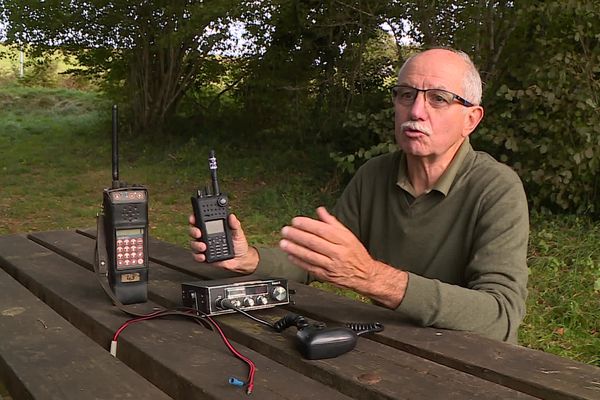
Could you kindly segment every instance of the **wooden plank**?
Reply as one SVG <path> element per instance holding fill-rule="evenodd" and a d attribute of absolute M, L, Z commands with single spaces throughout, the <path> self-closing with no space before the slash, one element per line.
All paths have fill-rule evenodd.
<path fill-rule="evenodd" d="M 584 399 L 591 400 L 600 398 L 600 368 L 576 362 L 546 353 L 481 337 L 474 334 L 429 328 L 419 328 L 399 321 L 397 314 L 393 311 L 358 302 L 310 287 L 292 284 L 289 286 L 296 290 L 294 310 L 300 314 L 320 320 L 336 322 L 353 321 L 378 321 L 386 324 L 386 329 L 383 333 L 371 336 L 373 339 L 394 347 L 505 386 L 545 399 Z M 205 267 L 198 268 L 198 264 L 191 259 L 190 250 L 155 240 L 151 249 L 151 255 L 155 261 L 164 265 L 177 264 L 179 269 L 184 269 L 202 277 L 213 273 Z"/>
<path fill-rule="evenodd" d="M 71 325 L 0 268 L 0 381 L 6 382 L 12 397 L 16 399 L 80 399 L 84 398 L 107 399 L 140 398 L 151 399 L 164 399 L 171 398 L 107 352 Z"/>
<path fill-rule="evenodd" d="M 120 336 L 117 356 L 133 369 L 174 398 L 183 399 L 226 399 L 248 398 L 244 390 L 229 385 L 227 381 L 231 375 L 244 380 L 248 368 L 229 353 L 219 336 L 187 320 L 174 319 L 170 320 L 154 320 L 132 325 Z M 44 247 L 22 237 L 0 237 L 0 265 L 30 290 L 79 329 L 106 348 L 116 330 L 127 318 L 113 307 L 95 279 L 92 273 Z M 255 362 L 258 370 L 254 397 L 262 399 L 306 399 L 313 396 L 330 399 L 347 399 L 349 398 L 326 386 L 285 367 L 257 353 L 238 344 L 237 349 Z M 149 302 L 139 307 L 147 309 L 157 305 Z"/>
<path fill-rule="evenodd" d="M 308 361 L 299 357 L 293 345 L 295 328 L 290 328 L 282 341 L 282 336 L 240 316 L 219 316 L 227 333 L 237 341 L 266 355 L 271 358 L 304 374 L 326 383 L 357 398 L 379 398 L 388 399 L 412 397 L 417 398 L 454 398 L 458 399 L 471 398 L 531 398 L 531 397 L 486 381 L 370 340 L 360 340 L 356 349 L 339 359 L 315 361 Z M 167 307 L 179 306 L 181 302 L 181 290 L 180 283 L 190 279 L 188 275 L 157 265 L 152 265 L 149 287 L 149 296 L 155 301 Z M 36 240 L 57 249 L 83 264 L 90 264 L 92 259 L 78 258 L 75 254 L 88 254 L 79 250 L 87 245 L 92 245 L 92 241 L 83 236 L 78 239 L 73 233 L 63 232 L 35 234 Z M 273 309 L 260 313 L 271 319 L 278 319 L 286 313 L 283 309 Z"/>

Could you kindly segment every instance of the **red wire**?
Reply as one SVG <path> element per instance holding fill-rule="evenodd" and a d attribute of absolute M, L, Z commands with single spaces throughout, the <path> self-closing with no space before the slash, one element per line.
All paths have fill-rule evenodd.
<path fill-rule="evenodd" d="M 126 328 L 131 324 L 134 323 L 154 318 L 158 316 L 165 311 L 163 310 L 159 311 L 156 311 L 152 313 L 146 315 L 142 317 L 131 319 L 125 322 L 115 333 L 113 337 L 113 341 L 117 341 L 117 339 L 120 334 Z"/>
<path fill-rule="evenodd" d="M 249 367 L 249 371 L 247 381 L 247 394 L 251 394 L 254 387 L 254 376 L 256 371 L 256 367 L 253 361 L 243 355 L 234 348 L 216 321 L 209 316 L 204 317 L 216 328 L 223 341 L 232 354 L 239 359 L 245 362 Z M 130 325 L 134 323 L 160 317 L 162 313 L 171 312 L 168 310 L 161 310 L 148 314 L 144 316 L 128 320 L 116 331 L 113 337 L 113 341 L 117 341 L 118 336 Z M 191 316 L 197 316 L 195 309 L 186 312 Z"/>
<path fill-rule="evenodd" d="M 255 365 L 252 360 L 249 359 L 237 351 L 231 344 L 218 324 L 210 316 L 206 316 L 206 319 L 210 321 L 217 330 L 225 344 L 232 353 L 235 356 L 243 361 L 248 364 L 249 368 L 247 390 L 247 394 L 251 394 L 253 390 L 254 386 L 254 377 L 256 369 Z"/>

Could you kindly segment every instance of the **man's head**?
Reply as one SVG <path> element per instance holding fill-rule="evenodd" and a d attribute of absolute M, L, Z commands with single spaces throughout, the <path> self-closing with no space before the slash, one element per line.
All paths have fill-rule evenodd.
<path fill-rule="evenodd" d="M 480 105 L 482 89 L 479 74 L 468 56 L 464 53 L 449 49 L 432 49 L 420 53 L 408 59 L 398 73 L 398 85 L 394 89 L 395 121 L 396 142 L 407 155 L 426 158 L 432 162 L 451 160 L 463 141 L 476 127 L 483 117 L 483 109 Z"/>

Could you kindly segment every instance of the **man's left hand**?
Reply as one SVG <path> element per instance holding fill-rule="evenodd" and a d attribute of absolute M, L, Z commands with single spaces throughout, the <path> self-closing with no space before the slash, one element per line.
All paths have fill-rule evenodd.
<path fill-rule="evenodd" d="M 338 286 L 349 288 L 362 292 L 362 288 L 371 281 L 374 270 L 374 261 L 365 248 L 355 235 L 323 207 L 318 207 L 317 212 L 318 220 L 307 217 L 296 217 L 292 219 L 291 225 L 283 228 L 281 232 L 283 237 L 279 244 L 281 249 L 288 254 L 291 262 L 312 274 L 319 280 L 326 281 Z"/>

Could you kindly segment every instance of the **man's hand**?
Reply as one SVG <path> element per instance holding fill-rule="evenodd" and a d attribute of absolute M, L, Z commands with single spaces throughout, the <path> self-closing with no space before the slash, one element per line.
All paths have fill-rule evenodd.
<path fill-rule="evenodd" d="M 306 217 L 296 217 L 292 220 L 291 225 L 283 228 L 281 233 L 283 238 L 280 242 L 280 248 L 288 254 L 291 262 L 312 274 L 319 280 L 329 282 L 337 286 L 352 289 L 373 299 L 390 308 L 396 308 L 400 303 L 403 297 L 407 286 L 408 276 L 406 272 L 392 267 L 373 259 L 356 236 L 324 208 L 320 206 L 317 210 L 318 220 Z"/>
<path fill-rule="evenodd" d="M 234 250 L 234 258 L 232 259 L 210 263 L 212 265 L 235 272 L 245 274 L 250 274 L 254 272 L 258 265 L 259 258 L 258 253 L 255 248 L 249 246 L 240 222 L 234 214 L 230 214 L 228 222 L 231 230 L 232 238 L 232 242 Z M 195 218 L 193 214 L 189 216 L 190 229 L 189 227 L 189 234 L 192 239 L 190 243 L 193 252 L 193 256 L 196 261 L 201 263 L 207 261 L 205 256 L 206 244 L 198 240 L 202 234 L 200 230 L 195 225 Z"/>

